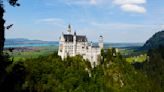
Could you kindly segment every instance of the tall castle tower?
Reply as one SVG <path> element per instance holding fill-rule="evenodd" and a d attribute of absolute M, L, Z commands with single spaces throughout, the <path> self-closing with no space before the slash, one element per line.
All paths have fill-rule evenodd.
<path fill-rule="evenodd" d="M 101 49 L 104 48 L 103 40 L 103 36 L 99 36 L 99 46 Z"/>
<path fill-rule="evenodd" d="M 71 35 L 71 25 L 69 23 L 67 31 L 69 35 L 70 33 Z"/>
<path fill-rule="evenodd" d="M 77 55 L 76 54 L 76 49 L 77 47 L 76 38 L 77 40 L 76 36 L 76 32 L 74 32 L 73 39 L 73 56 Z"/>

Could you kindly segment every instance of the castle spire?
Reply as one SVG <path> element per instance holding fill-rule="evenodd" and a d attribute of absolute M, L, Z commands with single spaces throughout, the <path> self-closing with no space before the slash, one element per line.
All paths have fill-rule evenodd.
<path fill-rule="evenodd" d="M 67 30 L 70 35 L 71 33 L 71 25 L 69 23 L 68 28 L 68 30 Z"/>

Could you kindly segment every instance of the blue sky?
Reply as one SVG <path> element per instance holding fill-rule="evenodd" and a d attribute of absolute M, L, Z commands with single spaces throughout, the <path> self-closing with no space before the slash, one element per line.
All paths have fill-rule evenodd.
<path fill-rule="evenodd" d="M 162 30 L 164 27 L 164 0 L 18 0 L 21 5 L 20 7 L 12 7 L 5 3 L 6 14 L 5 12 L 6 26 L 12 23 L 15 25 L 11 29 L 6 31 L 6 38 L 23 38 L 43 40 L 50 41 L 58 41 L 59 37 L 62 32 L 66 32 L 68 24 L 72 24 L 72 30 L 77 32 L 77 34 L 82 34 L 87 36 L 90 41 L 97 41 L 99 36 L 103 34 L 105 42 L 145 42 L 149 38 L 156 32 Z"/>

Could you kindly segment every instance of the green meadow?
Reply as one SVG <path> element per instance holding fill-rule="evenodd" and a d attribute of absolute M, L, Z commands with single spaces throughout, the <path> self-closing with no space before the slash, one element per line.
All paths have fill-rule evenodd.
<path fill-rule="evenodd" d="M 133 56 L 126 58 L 126 61 L 130 63 L 138 62 L 142 62 L 146 61 L 147 57 L 147 54 L 142 54 L 138 56 Z"/>
<path fill-rule="evenodd" d="M 126 61 L 130 63 L 138 62 L 142 62 L 146 61 L 147 57 L 148 57 L 146 53 L 146 52 L 139 51 L 135 51 L 135 49 L 119 49 L 119 51 L 121 54 L 121 55 L 125 56 Z"/>

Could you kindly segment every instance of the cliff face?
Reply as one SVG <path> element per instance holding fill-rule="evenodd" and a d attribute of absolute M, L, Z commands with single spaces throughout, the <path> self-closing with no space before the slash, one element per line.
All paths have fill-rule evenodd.
<path fill-rule="evenodd" d="M 158 32 L 153 35 L 149 40 L 147 40 L 143 47 L 143 49 L 148 49 L 157 48 L 161 45 L 163 45 L 164 47 L 164 30 L 159 32 Z"/>

